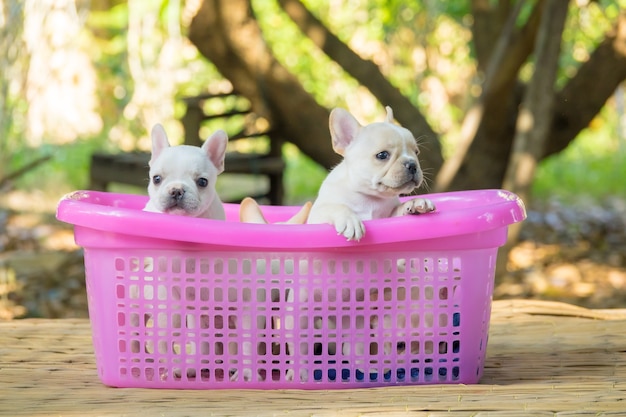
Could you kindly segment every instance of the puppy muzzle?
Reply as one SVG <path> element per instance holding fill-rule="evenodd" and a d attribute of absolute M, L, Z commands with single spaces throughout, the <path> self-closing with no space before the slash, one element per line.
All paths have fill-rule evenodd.
<path fill-rule="evenodd" d="M 183 187 L 173 187 L 168 190 L 167 198 L 168 199 L 164 200 L 165 210 L 170 211 L 168 210 L 181 209 L 184 211 L 189 211 L 188 203 L 185 198 L 186 192 Z"/>
<path fill-rule="evenodd" d="M 403 165 L 412 176 L 416 176 L 415 175 L 417 171 L 417 164 L 415 161 L 411 160 L 404 162 Z"/>
<path fill-rule="evenodd" d="M 174 188 L 170 190 L 169 194 L 172 201 L 179 202 L 184 198 L 185 190 L 181 188 Z"/>

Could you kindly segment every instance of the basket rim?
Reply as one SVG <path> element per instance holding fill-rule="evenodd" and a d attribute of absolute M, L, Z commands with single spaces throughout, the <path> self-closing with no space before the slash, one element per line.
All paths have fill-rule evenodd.
<path fill-rule="evenodd" d="M 306 224 L 300 225 L 240 223 L 238 219 L 239 204 L 225 203 L 226 221 L 162 214 L 142 210 L 148 200 L 148 196 L 98 191 L 80 190 L 64 195 L 59 202 L 56 215 L 58 220 L 74 225 L 104 232 L 110 232 L 141 237 L 230 246 L 252 245 L 258 248 L 288 247 L 294 249 L 358 247 L 362 246 L 444 238 L 485 232 L 522 221 L 527 217 L 523 201 L 515 194 L 504 190 L 486 189 L 482 190 L 460 191 L 422 195 L 435 203 L 437 210 L 427 214 L 378 219 L 365 221 L 366 235 L 359 241 L 348 241 L 342 236 L 337 234 L 332 226 L 327 224 Z M 269 206 L 261 205 L 261 209 L 272 217 L 287 218 L 294 214 L 300 207 L 296 206 Z"/>

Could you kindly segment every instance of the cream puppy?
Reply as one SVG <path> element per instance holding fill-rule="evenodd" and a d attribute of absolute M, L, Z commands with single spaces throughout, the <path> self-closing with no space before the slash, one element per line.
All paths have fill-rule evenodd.
<path fill-rule="evenodd" d="M 160 124 L 156 124 L 151 131 L 152 147 L 152 153 L 150 163 L 150 182 L 148 186 L 148 192 L 150 199 L 144 210 L 149 211 L 196 217 L 225 220 L 225 213 L 222 203 L 215 189 L 216 177 L 224 171 L 224 161 L 228 136 L 223 130 L 218 130 L 209 137 L 201 147 L 184 145 L 176 146 L 170 146 L 165 130 Z"/>
<path fill-rule="evenodd" d="M 151 131 L 152 147 L 152 153 L 150 161 L 150 182 L 148 186 L 148 193 L 150 198 L 144 210 L 179 215 L 225 220 L 225 213 L 222 203 L 215 189 L 216 178 L 224 169 L 224 160 L 228 137 L 224 131 L 219 130 L 206 140 L 202 147 L 184 145 L 178 146 L 170 146 L 166 133 L 162 125 L 156 124 Z"/>
<path fill-rule="evenodd" d="M 391 107 L 386 107 L 387 114 L 385 121 L 362 126 L 350 113 L 338 107 L 331 112 L 329 124 L 333 148 L 344 159 L 329 174 L 320 187 L 319 194 L 312 207 L 308 219 L 308 223 L 328 223 L 334 225 L 337 232 L 350 240 L 360 240 L 365 234 L 364 220 L 390 217 L 429 212 L 436 208 L 429 199 L 417 198 L 401 203 L 399 197 L 403 194 L 409 194 L 423 183 L 423 176 L 418 159 L 419 150 L 415 139 L 410 131 L 393 123 L 393 113 Z"/>
<path fill-rule="evenodd" d="M 150 182 L 148 186 L 148 193 L 150 198 L 144 209 L 145 211 L 166 213 L 170 214 L 224 220 L 225 214 L 222 203 L 215 189 L 216 178 L 224 169 L 224 161 L 228 137 L 224 131 L 219 130 L 206 140 L 202 147 L 184 145 L 176 146 L 170 146 L 166 133 L 162 125 L 156 124 L 151 131 L 152 147 L 152 154 L 149 162 L 150 168 Z M 195 324 L 192 317 L 187 319 L 186 326 L 193 328 Z M 131 291 L 130 298 L 139 298 L 138 291 Z M 180 292 L 176 292 L 172 295 L 178 299 L 182 298 Z M 151 351 L 154 347 L 149 343 L 146 347 L 146 351 Z M 160 322 L 159 327 L 166 327 L 168 323 Z M 148 269 L 148 264 L 143 266 Z"/>

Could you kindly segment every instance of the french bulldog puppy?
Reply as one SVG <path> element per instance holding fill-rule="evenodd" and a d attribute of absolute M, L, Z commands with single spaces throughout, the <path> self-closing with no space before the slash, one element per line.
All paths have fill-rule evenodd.
<path fill-rule="evenodd" d="M 219 130 L 206 140 L 202 147 L 184 145 L 176 146 L 170 146 L 166 133 L 162 125 L 156 124 L 151 131 L 152 151 L 150 162 L 150 182 L 148 187 L 149 200 L 143 211 L 167 213 L 178 215 L 224 220 L 225 214 L 222 203 L 215 189 L 216 178 L 224 169 L 224 161 L 228 137 L 224 131 Z M 149 341 L 146 347 L 146 352 L 153 351 L 154 347 Z M 194 327 L 193 318 L 187 320 L 186 326 Z M 139 298 L 139 294 L 131 291 L 131 298 Z M 175 292 L 174 297 L 181 298 L 180 292 Z M 151 326 L 155 323 L 146 321 L 145 326 Z M 166 328 L 167 323 L 163 322 L 158 325 Z"/>
<path fill-rule="evenodd" d="M 148 186 L 149 201 L 143 210 L 147 211 L 206 218 L 224 220 L 225 214 L 222 203 L 215 189 L 216 177 L 224 171 L 224 162 L 228 137 L 224 130 L 218 130 L 209 137 L 201 147 L 185 145 L 175 146 L 170 146 L 166 133 L 162 125 L 156 124 L 151 131 L 152 147 L 152 153 L 150 161 L 150 182 Z"/>
<path fill-rule="evenodd" d="M 318 195 L 309 214 L 308 223 L 328 223 L 334 225 L 337 232 L 350 240 L 360 240 L 365 234 L 364 220 L 431 212 L 436 208 L 430 200 L 423 198 L 416 198 L 400 203 L 399 195 L 409 194 L 423 183 L 423 176 L 418 159 L 419 150 L 415 139 L 409 130 L 393 123 L 393 113 L 391 107 L 386 107 L 386 118 L 384 122 L 378 122 L 363 126 L 346 110 L 339 108 L 334 109 L 330 115 L 329 124 L 333 149 L 344 158 L 328 175 L 321 185 Z"/>

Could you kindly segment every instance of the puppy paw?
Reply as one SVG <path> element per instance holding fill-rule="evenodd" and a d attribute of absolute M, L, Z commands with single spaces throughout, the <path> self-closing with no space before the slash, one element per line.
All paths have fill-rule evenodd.
<path fill-rule="evenodd" d="M 343 235 L 348 240 L 354 240 L 358 241 L 364 236 L 365 232 L 365 228 L 362 221 L 354 214 L 351 213 L 350 215 L 346 216 L 337 217 L 334 222 L 335 228 L 338 234 Z"/>
<path fill-rule="evenodd" d="M 404 203 L 401 207 L 402 211 L 401 215 L 417 214 L 421 214 L 431 212 L 435 210 L 435 205 L 431 200 L 422 198 L 415 198 Z"/>

